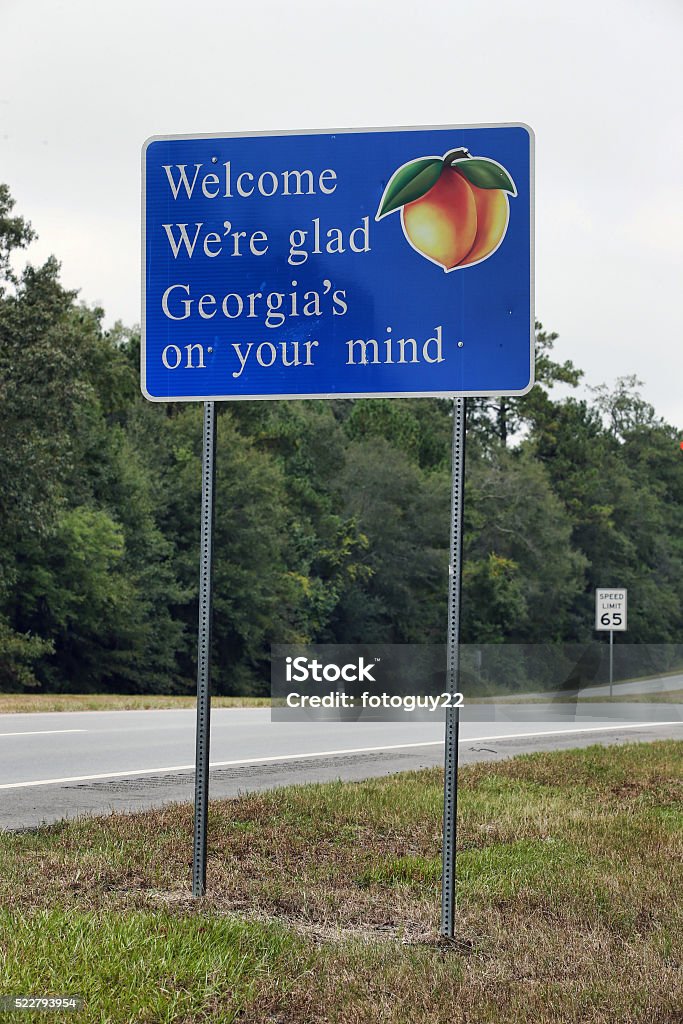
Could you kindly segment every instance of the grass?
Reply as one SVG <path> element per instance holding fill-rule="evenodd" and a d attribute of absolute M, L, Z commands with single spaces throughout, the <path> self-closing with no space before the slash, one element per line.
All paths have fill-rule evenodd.
<path fill-rule="evenodd" d="M 0 913 L 0 928 L 5 935 L 3 957 L 13 965 L 3 971 L 3 987 L 10 985 L 15 993 L 38 992 L 83 994 L 85 1006 L 81 1016 L 89 1021 L 128 1020 L 132 1021 L 233 1020 L 251 1004 L 260 976 L 287 974 L 281 985 L 283 995 L 296 980 L 293 964 L 299 960 L 299 974 L 307 959 L 300 956 L 300 945 L 284 928 L 250 925 L 224 918 L 205 919 L 198 916 L 186 919 L 165 912 L 64 915 L 63 910 L 45 910 L 19 919 L 7 911 Z M 222 1001 L 229 995 L 229 1014 L 217 1016 Z"/>
<path fill-rule="evenodd" d="M 3 993 L 83 995 L 87 1009 L 71 1019 L 92 1022 L 188 1022 L 256 1024 L 577 1024 L 683 1023 L 683 922 L 679 897 L 683 887 L 683 743 L 670 741 L 540 754 L 461 768 L 458 845 L 458 941 L 450 946 L 438 940 L 442 776 L 436 769 L 356 783 L 335 783 L 289 788 L 210 804 L 208 897 L 194 902 L 189 895 L 192 809 L 184 804 L 129 816 L 117 814 L 0 837 L 0 974 Z"/>
<path fill-rule="evenodd" d="M 15 713 L 81 711 L 109 711 L 161 709 L 196 708 L 196 696 L 134 695 L 104 694 L 32 694 L 0 693 L 0 713 Z M 212 700 L 212 706 L 217 708 L 228 707 L 270 707 L 270 698 L 244 697 L 228 697 L 214 696 Z"/>

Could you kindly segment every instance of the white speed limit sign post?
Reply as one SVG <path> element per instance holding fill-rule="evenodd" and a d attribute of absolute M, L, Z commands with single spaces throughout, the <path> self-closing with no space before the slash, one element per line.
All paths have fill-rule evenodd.
<path fill-rule="evenodd" d="M 613 632 L 618 631 L 627 631 L 627 590 L 623 588 L 597 588 L 595 594 L 596 598 L 595 611 L 595 631 L 609 631 L 610 639 L 610 697 L 612 696 L 613 676 Z"/>

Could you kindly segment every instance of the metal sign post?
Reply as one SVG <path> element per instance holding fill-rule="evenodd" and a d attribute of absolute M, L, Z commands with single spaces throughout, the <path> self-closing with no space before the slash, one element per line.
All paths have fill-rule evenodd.
<path fill-rule="evenodd" d="M 450 549 L 447 647 L 447 692 L 456 694 L 459 684 L 459 649 L 462 561 L 462 539 L 464 483 L 466 399 L 455 398 L 453 410 L 452 473 Z M 448 707 L 446 714 L 443 839 L 441 935 L 453 939 L 455 928 L 457 807 L 459 720 L 459 707 Z"/>
<path fill-rule="evenodd" d="M 204 402 L 202 461 L 202 486 L 199 595 L 197 686 L 196 760 L 195 777 L 194 834 L 192 892 L 194 897 L 204 896 L 206 887 L 207 820 L 209 779 L 211 643 L 212 550 L 215 495 L 215 402 Z"/>
<path fill-rule="evenodd" d="M 609 680 L 610 688 L 609 693 L 610 699 L 613 695 L 613 643 L 614 631 L 610 628 L 609 635 L 610 650 L 609 663 Z"/>

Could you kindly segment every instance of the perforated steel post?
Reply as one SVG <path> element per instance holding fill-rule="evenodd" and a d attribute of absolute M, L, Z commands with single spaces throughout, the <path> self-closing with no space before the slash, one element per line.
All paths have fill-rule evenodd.
<path fill-rule="evenodd" d="M 459 687 L 459 648 L 462 560 L 462 522 L 463 518 L 466 399 L 455 398 L 453 408 L 451 518 L 448 609 L 447 654 L 447 692 L 456 693 Z M 459 722 L 458 707 L 446 710 L 443 840 L 441 935 L 452 939 L 455 929 L 457 803 Z"/>
<path fill-rule="evenodd" d="M 215 402 L 204 402 L 202 457 L 202 488 L 199 593 L 196 745 L 193 869 L 192 892 L 195 897 L 205 895 L 206 881 L 207 822 L 209 781 L 211 644 L 212 551 L 214 506 L 215 462 Z"/>

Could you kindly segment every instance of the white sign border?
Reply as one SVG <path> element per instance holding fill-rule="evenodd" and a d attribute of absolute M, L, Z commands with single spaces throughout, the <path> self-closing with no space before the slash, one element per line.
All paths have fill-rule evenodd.
<path fill-rule="evenodd" d="M 434 398 L 515 397 L 527 395 L 535 384 L 535 137 L 533 129 L 525 122 L 502 122 L 459 125 L 443 125 L 264 131 L 252 132 L 171 134 L 151 136 L 144 141 L 141 154 L 141 293 L 140 385 L 143 396 L 149 401 L 155 403 L 183 402 L 332 399 L 397 398 L 430 397 Z M 150 396 L 146 386 L 146 152 L 151 143 L 170 141 L 191 141 L 199 139 L 214 139 L 328 135 L 452 130 L 457 131 L 487 128 L 523 128 L 528 133 L 530 158 L 529 173 L 530 237 L 530 379 L 528 384 L 520 390 L 471 391 L 355 392 L 348 393 L 330 392 L 311 394 L 280 394 L 176 396 Z"/>

